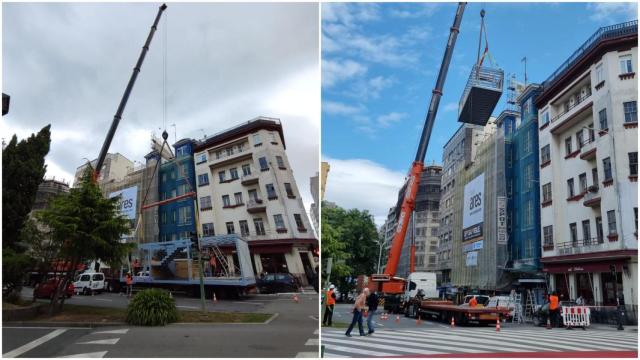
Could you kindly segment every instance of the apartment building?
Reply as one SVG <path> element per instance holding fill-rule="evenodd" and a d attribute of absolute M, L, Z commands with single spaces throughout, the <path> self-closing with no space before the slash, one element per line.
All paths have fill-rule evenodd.
<path fill-rule="evenodd" d="M 134 167 L 134 163 L 120 153 L 107 153 L 98 179 L 98 183 L 114 180 L 122 180 L 128 173 L 132 171 Z M 78 186 L 88 166 L 86 163 L 76 169 L 74 178 L 73 187 L 78 187 Z M 91 167 L 95 167 L 98 159 L 94 159 L 91 163 Z"/>
<path fill-rule="evenodd" d="M 638 174 L 637 155 L 638 137 L 637 106 L 638 80 L 635 76 L 637 71 L 637 21 L 601 28 L 591 37 L 543 83 L 543 90 L 536 100 L 540 120 L 539 129 L 542 255 L 541 262 L 545 271 L 550 275 L 550 287 L 568 298 L 575 299 L 581 295 L 590 304 L 616 305 L 616 287 L 620 298 L 629 306 L 637 307 L 638 287 L 637 252 Z"/>
<path fill-rule="evenodd" d="M 319 246 L 314 235 L 287 157 L 282 125 L 278 119 L 260 117 L 204 139 L 194 147 L 194 154 L 199 222 L 202 226 L 198 230 L 201 236 L 236 233 L 248 240 L 252 258 L 255 274 L 285 272 L 295 275 L 306 285 L 317 264 L 313 255 L 313 249 Z"/>
<path fill-rule="evenodd" d="M 443 161 L 441 179 L 440 203 L 438 209 L 439 220 L 438 235 L 438 249 L 436 255 L 436 269 L 440 277 L 439 283 L 443 285 L 451 285 L 451 254 L 454 229 L 462 229 L 454 227 L 453 222 L 456 218 L 460 218 L 462 213 L 462 203 L 463 199 L 456 195 L 460 193 L 461 185 L 459 177 L 464 168 L 470 165 L 476 153 L 477 147 L 484 138 L 484 127 L 479 125 L 463 124 L 443 147 Z"/>
<path fill-rule="evenodd" d="M 320 214 L 319 203 L 320 199 L 319 198 L 320 194 L 319 173 L 316 173 L 316 175 L 310 178 L 310 191 L 314 202 L 311 204 L 310 209 L 311 219 L 313 223 L 313 227 L 315 231 L 316 237 L 319 235 L 320 231 L 320 218 L 319 220 Z"/>
<path fill-rule="evenodd" d="M 37 210 L 42 210 L 46 208 L 51 200 L 55 197 L 62 194 L 69 194 L 69 184 L 63 181 L 56 180 L 54 179 L 45 179 L 39 184 L 36 194 L 35 200 L 32 207 L 32 211 Z"/>

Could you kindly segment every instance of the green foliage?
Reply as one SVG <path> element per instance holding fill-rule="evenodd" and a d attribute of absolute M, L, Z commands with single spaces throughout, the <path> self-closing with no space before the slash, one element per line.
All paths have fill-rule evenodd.
<path fill-rule="evenodd" d="M 28 269 L 32 268 L 34 262 L 32 258 L 25 254 L 21 254 L 10 248 L 3 249 L 2 260 L 2 279 L 4 291 L 3 290 L 3 295 L 7 295 L 15 291 L 19 291 L 21 289 L 23 281 L 27 273 Z"/>
<path fill-rule="evenodd" d="M 38 134 L 32 134 L 28 139 L 18 142 L 16 134 L 2 151 L 2 170 L 3 186 L 2 193 L 3 215 L 2 236 L 3 248 L 10 247 L 20 252 L 25 248 L 18 243 L 18 235 L 33 205 L 38 187 L 42 181 L 46 172 L 45 157 L 49 153 L 50 143 L 50 125 L 46 125 Z"/>
<path fill-rule="evenodd" d="M 334 264 L 339 260 L 349 260 L 342 264 L 339 261 L 332 271 L 331 279 L 342 293 L 347 292 L 353 288 L 353 282 L 346 281 L 350 275 L 353 279 L 360 275 L 369 275 L 376 270 L 378 255 L 378 233 L 372 215 L 366 210 L 352 209 L 348 210 L 338 207 L 327 207 L 323 202 L 322 213 L 322 258 L 334 257 Z M 325 235 L 327 243 L 325 245 Z M 325 234 L 325 225 L 327 230 Z"/>
<path fill-rule="evenodd" d="M 166 290 L 151 288 L 153 289 L 146 289 L 136 294 L 127 307 L 126 322 L 131 325 L 146 326 L 156 326 L 169 324 L 178 320 L 178 313 L 174 299 L 169 294 Z"/>

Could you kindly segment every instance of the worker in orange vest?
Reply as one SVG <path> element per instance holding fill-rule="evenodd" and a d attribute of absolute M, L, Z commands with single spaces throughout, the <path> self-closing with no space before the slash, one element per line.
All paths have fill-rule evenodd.
<path fill-rule="evenodd" d="M 127 294 L 128 298 L 130 298 L 132 294 L 132 288 L 133 280 L 132 276 L 130 272 L 128 272 L 126 276 L 126 280 Z"/>
<path fill-rule="evenodd" d="M 336 301 L 336 296 L 334 291 L 335 287 L 332 283 L 329 288 L 330 289 L 326 292 L 325 305 L 325 313 L 323 319 L 323 325 L 328 326 L 332 326 L 332 318 L 335 305 Z"/>
<path fill-rule="evenodd" d="M 475 296 L 473 296 L 469 302 L 469 307 L 476 307 L 478 304 L 477 300 Z"/>
<path fill-rule="evenodd" d="M 549 297 L 549 311 L 551 319 L 552 326 L 557 326 L 558 322 L 559 308 L 559 299 L 556 291 L 553 291 L 551 295 Z"/>

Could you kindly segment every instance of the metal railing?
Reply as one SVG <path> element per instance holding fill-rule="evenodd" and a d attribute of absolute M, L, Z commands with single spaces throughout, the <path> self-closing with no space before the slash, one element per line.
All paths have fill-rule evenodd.
<path fill-rule="evenodd" d="M 547 88 L 551 86 L 569 69 L 580 60 L 587 52 L 593 48 L 602 40 L 610 39 L 630 35 L 637 34 L 638 21 L 635 20 L 618 24 L 600 28 L 587 40 L 562 64 L 543 82 L 543 87 Z"/>
<path fill-rule="evenodd" d="M 555 247 L 557 249 L 582 248 L 581 247 L 589 246 L 600 245 L 604 243 L 604 237 L 601 238 L 596 237 L 592 238 L 581 239 L 574 241 L 569 241 L 556 244 Z"/>
<path fill-rule="evenodd" d="M 553 117 L 550 121 L 552 123 L 554 122 L 568 113 L 582 103 L 592 95 L 591 90 L 588 90 L 586 94 L 578 97 L 576 101 L 573 105 L 570 105 L 562 112 Z"/>
<path fill-rule="evenodd" d="M 459 108 L 458 115 L 460 115 L 464 107 L 464 105 L 471 91 L 472 87 L 479 87 L 502 92 L 504 76 L 503 70 L 479 66 L 476 63 L 473 67 L 462 96 L 459 102 Z"/>

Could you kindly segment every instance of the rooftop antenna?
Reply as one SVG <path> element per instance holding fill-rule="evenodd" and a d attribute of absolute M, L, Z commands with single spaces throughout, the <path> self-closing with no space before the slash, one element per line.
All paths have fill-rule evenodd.
<path fill-rule="evenodd" d="M 525 63 L 524 64 L 524 85 L 526 88 L 528 80 L 527 75 L 527 66 L 526 68 L 527 62 L 527 58 L 526 56 L 521 59 L 521 62 Z"/>

